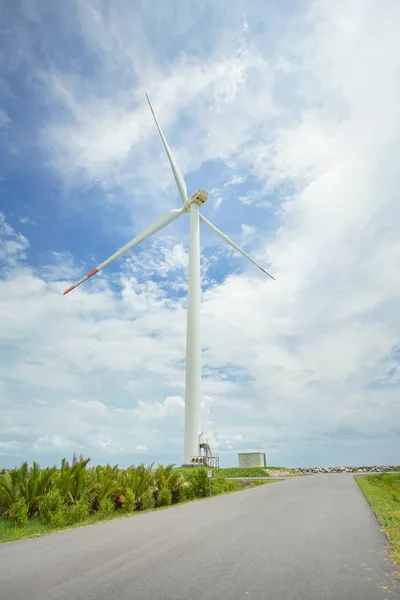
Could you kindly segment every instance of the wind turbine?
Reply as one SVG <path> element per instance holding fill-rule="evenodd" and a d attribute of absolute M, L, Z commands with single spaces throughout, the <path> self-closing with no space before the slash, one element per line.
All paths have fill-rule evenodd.
<path fill-rule="evenodd" d="M 186 213 L 190 214 L 189 260 L 188 275 L 188 284 L 186 352 L 185 396 L 184 464 L 189 464 L 192 457 L 200 456 L 199 435 L 201 431 L 201 356 L 200 333 L 200 297 L 201 293 L 200 276 L 200 244 L 199 221 L 241 254 L 272 279 L 275 279 L 258 264 L 245 252 L 199 212 L 200 206 L 204 204 L 208 197 L 208 192 L 203 189 L 197 190 L 192 196 L 188 197 L 186 184 L 159 124 L 147 93 L 145 94 L 170 163 L 175 180 L 182 202 L 182 207 L 170 210 L 151 224 L 142 232 L 64 292 L 65 295 L 83 283 L 118 258 Z"/>

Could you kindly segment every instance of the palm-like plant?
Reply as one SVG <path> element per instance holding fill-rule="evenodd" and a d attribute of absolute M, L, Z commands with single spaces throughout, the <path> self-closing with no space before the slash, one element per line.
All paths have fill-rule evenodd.
<path fill-rule="evenodd" d="M 20 496 L 19 480 L 17 469 L 5 474 L 0 477 L 0 508 L 1 514 L 5 517 L 9 519 L 11 506 L 18 501 Z"/>
<path fill-rule="evenodd" d="M 123 473 L 122 480 L 122 493 L 124 494 L 128 489 L 133 492 L 137 508 L 140 508 L 143 495 L 147 492 L 153 493 L 156 489 L 155 484 L 153 468 L 153 463 L 146 467 L 145 465 L 141 464 L 137 466 L 131 466 Z"/>
<path fill-rule="evenodd" d="M 118 473 L 118 464 L 113 467 L 108 464 L 104 467 L 99 465 L 89 471 L 89 482 L 91 502 L 91 507 L 93 511 L 98 511 L 101 501 L 112 497 L 113 503 L 118 495 L 119 488 Z"/>
<path fill-rule="evenodd" d="M 180 471 L 174 467 L 176 466 L 172 463 L 165 466 L 161 464 L 156 468 L 155 473 L 155 480 L 157 487 L 159 491 L 165 487 L 168 487 L 172 494 L 173 503 L 174 502 L 178 501 L 181 489 L 185 482 L 185 478 L 181 471 Z"/>
<path fill-rule="evenodd" d="M 25 483 L 22 493 L 28 506 L 28 514 L 31 515 L 37 511 L 40 499 L 52 488 L 54 476 L 56 471 L 56 467 L 53 467 L 41 470 L 38 463 L 34 462 L 27 478 L 24 483 Z"/>
<path fill-rule="evenodd" d="M 132 466 L 125 470 L 110 465 L 87 468 L 91 458 L 77 457 L 75 454 L 71 463 L 64 458 L 59 469 L 53 467 L 42 470 L 36 461 L 30 468 L 26 461 L 19 468 L 0 474 L 0 516 L 11 519 L 18 503 L 26 508 L 25 517 L 35 515 L 39 508 L 39 504 L 48 500 L 48 491 L 56 494 L 62 499 L 63 509 L 72 523 L 86 518 L 89 507 L 93 512 L 112 504 L 114 508 L 128 511 L 153 508 L 159 494 L 166 500 L 168 496 L 173 503 L 181 500 L 184 486 L 190 484 L 180 470 L 174 468 L 174 464 L 160 465 L 154 470 L 153 464 Z M 192 486 L 195 494 L 194 478 L 190 477 Z"/>
<path fill-rule="evenodd" d="M 15 503 L 21 498 L 25 500 L 28 510 L 30 516 L 36 512 L 41 498 L 51 488 L 53 479 L 56 469 L 55 467 L 42 470 L 37 462 L 33 463 L 31 468 L 26 461 L 21 466 L 5 474 L 0 477 L 0 487 L 2 490 L 0 497 L 0 510 L 4 516 L 8 516 L 11 505 Z"/>
<path fill-rule="evenodd" d="M 58 472 L 56 478 L 56 484 L 63 498 L 67 505 L 74 505 L 79 500 L 85 489 L 87 476 L 87 466 L 90 461 L 90 458 L 85 459 L 81 456 L 78 460 L 75 454 L 73 460 L 71 467 L 65 457 L 62 461 L 61 468 Z"/>

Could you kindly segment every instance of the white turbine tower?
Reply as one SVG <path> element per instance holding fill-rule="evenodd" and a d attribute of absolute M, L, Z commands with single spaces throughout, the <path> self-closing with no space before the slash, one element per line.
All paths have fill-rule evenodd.
<path fill-rule="evenodd" d="M 182 202 L 182 207 L 170 210 L 151 224 L 146 229 L 64 292 L 64 296 L 128 251 L 171 223 L 186 213 L 190 213 L 190 230 L 189 253 L 187 318 L 186 350 L 185 405 L 184 464 L 189 464 L 192 457 L 200 456 L 199 441 L 199 435 L 201 431 L 201 356 L 200 333 L 200 296 L 201 292 L 200 277 L 200 245 L 199 220 L 232 247 L 240 253 L 269 277 L 274 278 L 215 226 L 199 213 L 199 207 L 208 199 L 208 192 L 201 188 L 188 199 L 186 185 L 155 115 L 148 96 L 146 92 L 147 99 L 169 160 Z"/>

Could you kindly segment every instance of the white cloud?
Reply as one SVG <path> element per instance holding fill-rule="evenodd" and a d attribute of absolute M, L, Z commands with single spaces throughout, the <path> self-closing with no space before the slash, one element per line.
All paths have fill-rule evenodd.
<path fill-rule="evenodd" d="M 137 445 L 136 448 L 137 451 L 141 452 L 145 452 L 149 450 L 149 448 L 144 445 Z"/>
<path fill-rule="evenodd" d="M 9 455 L 11 455 L 16 452 L 22 449 L 24 445 L 24 443 L 19 442 L 15 440 L 11 440 L 3 441 L 0 440 L 0 456 Z"/>
<path fill-rule="evenodd" d="M 111 453 L 122 452 L 124 451 L 124 447 L 118 442 L 108 437 L 106 439 L 99 441 L 98 445 L 107 453 Z"/>
<path fill-rule="evenodd" d="M 162 402 L 153 401 L 153 402 L 138 400 L 138 408 L 132 410 L 133 415 L 139 418 L 139 419 L 148 420 L 164 419 L 167 415 L 176 413 L 178 409 L 184 409 L 184 399 L 180 396 L 169 396 Z"/>
<path fill-rule="evenodd" d="M 253 237 L 256 232 L 256 227 L 251 225 L 245 224 L 241 224 L 241 234 L 242 244 L 245 245 L 251 243 Z"/>
<path fill-rule="evenodd" d="M 245 181 L 246 177 L 242 175 L 234 175 L 227 183 L 227 185 L 237 185 L 242 183 Z"/>
<path fill-rule="evenodd" d="M 4 214 L 0 212 L 0 261 L 4 261 L 8 266 L 13 266 L 21 260 L 26 259 L 26 251 L 29 246 L 29 243 L 26 237 L 19 233 L 18 233 L 8 224 Z"/>
<path fill-rule="evenodd" d="M 236 18 L 241 3 L 233 3 L 226 26 L 211 28 L 209 44 L 192 53 L 178 53 L 168 62 L 129 19 L 126 25 L 114 5 L 107 20 L 98 2 L 79 3 L 79 31 L 88 51 L 103 64 L 104 76 L 97 78 L 54 68 L 41 74 L 42 90 L 50 111 L 40 138 L 55 173 L 67 184 L 99 185 L 113 205 L 126 205 L 127 195 L 136 224 L 166 203 L 173 182 L 140 88 L 148 84 L 157 112 L 187 178 L 212 190 L 221 224 L 246 235 L 250 250 L 276 275 L 276 282 L 268 282 L 238 259 L 235 273 L 228 276 L 219 259 L 231 258 L 223 249 L 211 256 L 208 245 L 203 270 L 202 334 L 204 381 L 204 428 L 220 452 L 233 453 L 240 448 L 265 450 L 283 462 L 388 462 L 399 448 L 398 359 L 400 246 L 398 240 L 400 122 L 398 118 L 400 43 L 392 24 L 400 18 L 398 2 L 387 2 L 384 12 L 377 2 L 309 2 L 291 15 L 270 16 L 263 2 L 246 11 L 246 26 Z M 187 248 L 171 234 L 147 245 L 145 254 L 132 254 L 117 267 L 63 299 L 60 294 L 78 266 L 72 256 L 61 274 L 55 256 L 43 270 L 27 264 L 28 239 L 14 231 L 3 217 L 1 257 L 8 265 L 5 279 L 0 284 L 1 335 L 4 357 L 1 362 L 2 435 L 28 441 L 32 449 L 63 450 L 62 439 L 99 456 L 150 450 L 157 458 L 169 453 L 179 460 L 182 444 L 185 323 Z M 233 210 L 224 212 L 229 185 L 235 187 Z M 182 32 L 193 17 L 185 12 L 178 30 Z M 253 23 L 267 22 L 270 29 L 257 33 Z M 138 31 L 138 38 L 127 33 L 130 25 Z M 16 422 L 22 433 L 9 433 Z"/>
<path fill-rule="evenodd" d="M 76 443 L 61 436 L 56 434 L 46 434 L 34 440 L 33 445 L 34 450 L 45 452 L 55 449 L 64 452 L 72 452 L 78 449 L 80 447 Z"/>
<path fill-rule="evenodd" d="M 0 109 L 0 129 L 6 128 L 9 126 L 10 122 L 10 120 L 6 112 L 2 109 Z"/>
<path fill-rule="evenodd" d="M 23 216 L 19 218 L 20 223 L 23 224 L 36 225 L 35 221 L 31 219 L 27 216 Z"/>

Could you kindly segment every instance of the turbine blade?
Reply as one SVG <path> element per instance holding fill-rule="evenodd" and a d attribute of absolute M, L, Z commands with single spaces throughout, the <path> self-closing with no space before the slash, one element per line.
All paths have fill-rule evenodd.
<path fill-rule="evenodd" d="M 166 140 L 164 135 L 158 122 L 153 108 L 148 95 L 146 91 L 146 97 L 155 121 L 157 127 L 168 157 L 173 173 L 183 205 L 187 200 L 187 187 L 183 177 L 176 162 L 174 158 L 171 150 Z"/>
<path fill-rule="evenodd" d="M 169 211 L 160 217 L 150 225 L 142 232 L 120 249 L 96 267 L 80 280 L 65 291 L 62 295 L 65 295 L 80 285 L 115 260 L 140 243 L 168 225 L 185 213 L 184 207 L 179 209 L 174 209 Z"/>
<path fill-rule="evenodd" d="M 215 233 L 228 244 L 240 253 L 264 273 L 270 277 L 271 279 L 275 280 L 275 278 L 271 275 L 257 263 L 245 252 L 227 236 L 220 230 L 216 227 L 202 215 L 200 213 L 199 217 L 201 222 L 205 225 L 212 231 Z"/>

